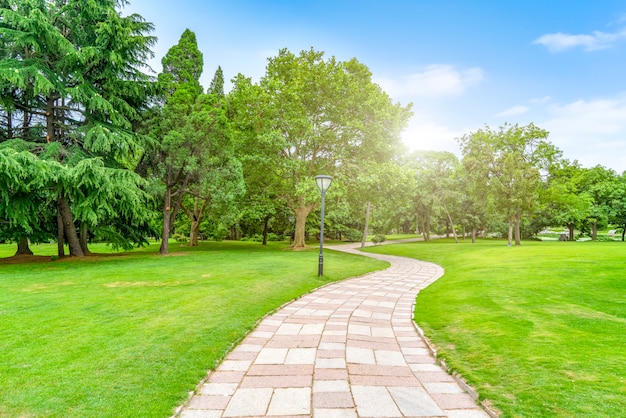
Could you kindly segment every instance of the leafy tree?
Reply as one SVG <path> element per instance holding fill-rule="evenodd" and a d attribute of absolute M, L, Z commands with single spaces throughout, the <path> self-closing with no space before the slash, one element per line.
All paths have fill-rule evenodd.
<path fill-rule="evenodd" d="M 417 216 L 420 221 L 420 227 L 425 241 L 429 241 L 433 218 L 442 216 L 445 224 L 449 224 L 456 239 L 457 239 L 451 214 L 450 207 L 457 200 L 456 181 L 454 176 L 459 164 L 457 157 L 450 152 L 430 151 L 421 151 L 413 154 L 412 163 L 416 171 L 416 186 L 414 198 Z"/>
<path fill-rule="evenodd" d="M 395 104 L 371 79 L 370 71 L 355 59 L 341 63 L 334 58 L 325 59 L 322 52 L 311 50 L 295 55 L 283 48 L 277 56 L 269 59 L 265 75 L 257 86 L 241 75 L 235 81 L 236 116 L 246 149 L 259 154 L 272 163 L 271 181 L 274 194 L 285 201 L 295 214 L 296 222 L 294 248 L 304 248 L 306 219 L 319 200 L 319 193 L 313 180 L 314 176 L 321 173 L 332 175 L 338 184 L 350 173 L 369 161 L 388 158 L 393 152 L 410 114 L 409 108 Z"/>
<path fill-rule="evenodd" d="M 197 46 L 195 34 L 188 29 L 183 32 L 178 43 L 170 49 L 163 59 L 163 72 L 159 76 L 159 82 L 163 93 L 163 110 L 154 112 L 152 135 L 160 139 L 153 168 L 164 185 L 163 214 L 161 254 L 168 254 L 168 239 L 180 210 L 190 217 L 190 245 L 197 245 L 202 221 L 208 211 L 221 222 L 233 222 L 234 206 L 244 189 L 241 171 L 241 165 L 234 155 L 231 130 L 226 111 L 226 102 L 223 91 L 223 76 L 219 67 L 208 92 L 204 95 L 199 80 L 203 66 L 202 55 Z"/>
<path fill-rule="evenodd" d="M 105 223 L 111 220 L 92 216 L 96 211 L 80 211 L 94 198 L 79 191 L 71 181 L 73 171 L 79 163 L 84 167 L 101 165 L 102 169 L 97 171 L 102 177 L 94 183 L 105 182 L 108 176 L 115 177 L 115 170 L 125 169 L 143 144 L 132 130 L 132 121 L 138 117 L 137 109 L 146 103 L 152 90 L 150 80 L 140 69 L 151 55 L 150 47 L 155 39 L 146 35 L 153 27 L 137 15 L 122 17 L 116 10 L 117 2 L 110 0 L 48 2 L 37 0 L 7 0 L 0 12 L 0 37 L 4 50 L 0 63 L 0 87 L 3 110 L 7 123 L 2 138 L 19 138 L 34 145 L 28 150 L 40 158 L 51 159 L 59 163 L 56 183 L 48 185 L 47 193 L 55 199 L 60 222 L 58 222 L 59 251 L 61 255 L 63 236 L 68 242 L 71 255 L 83 256 L 86 244 L 81 245 L 75 222 L 83 227 Z M 141 182 L 139 176 L 126 176 L 122 187 L 140 194 Z M 131 218 L 141 217 L 141 208 L 135 207 Z M 14 125 L 15 120 L 21 120 L 21 126 Z"/>
<path fill-rule="evenodd" d="M 160 139 L 157 152 L 158 173 L 164 185 L 162 236 L 160 254 L 167 254 L 169 236 L 174 225 L 177 213 L 181 206 L 187 186 L 198 169 L 200 155 L 203 150 L 202 144 L 198 142 L 200 135 L 193 125 L 195 102 L 202 93 L 199 79 L 202 73 L 203 63 L 202 54 L 198 49 L 195 34 L 186 28 L 177 44 L 170 48 L 162 60 L 163 71 L 159 76 L 159 85 L 164 94 L 163 99 L 165 104 L 161 112 L 156 113 L 153 135 Z"/>
<path fill-rule="evenodd" d="M 512 244 L 514 233 L 516 245 L 520 245 L 520 226 L 523 214 L 528 214 L 532 212 L 538 201 L 538 194 L 541 181 L 541 170 L 547 170 L 550 165 L 561 156 L 559 151 L 547 141 L 548 132 L 539 128 L 532 124 L 524 126 L 506 124 L 495 131 L 488 127 L 467 135 L 460 139 L 464 159 L 469 157 L 472 161 L 471 165 L 476 166 L 476 161 L 481 160 L 487 169 L 482 170 L 488 180 L 488 190 L 497 213 L 505 217 L 508 223 L 508 244 Z"/>

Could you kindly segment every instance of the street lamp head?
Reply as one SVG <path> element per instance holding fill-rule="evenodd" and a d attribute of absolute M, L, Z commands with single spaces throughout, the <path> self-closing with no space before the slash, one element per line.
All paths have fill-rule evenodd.
<path fill-rule="evenodd" d="M 324 193 L 331 185 L 332 181 L 332 177 L 328 175 L 319 175 L 315 177 L 315 178 L 317 185 L 321 192 Z"/>

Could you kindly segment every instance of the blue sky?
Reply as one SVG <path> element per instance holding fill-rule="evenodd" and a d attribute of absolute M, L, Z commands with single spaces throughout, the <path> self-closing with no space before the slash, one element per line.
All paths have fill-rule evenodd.
<path fill-rule="evenodd" d="M 414 116 L 402 136 L 409 149 L 447 150 L 460 154 L 456 138 L 487 125 L 495 129 L 506 122 L 524 125 L 531 122 L 550 132 L 549 140 L 564 152 L 564 157 L 590 167 L 599 164 L 619 172 L 626 171 L 626 3 L 622 1 L 598 0 L 489 0 L 444 1 L 296 0 L 131 0 L 121 13 L 138 13 L 157 27 L 153 34 L 158 37 L 152 68 L 161 72 L 160 60 L 187 27 L 195 32 L 205 61 L 202 83 L 206 88 L 219 64 L 227 81 L 240 72 L 256 81 L 264 74 L 267 58 L 275 56 L 282 47 L 295 53 L 312 47 L 340 60 L 356 58 L 371 69 L 374 79 L 396 102 L 413 103 Z"/>

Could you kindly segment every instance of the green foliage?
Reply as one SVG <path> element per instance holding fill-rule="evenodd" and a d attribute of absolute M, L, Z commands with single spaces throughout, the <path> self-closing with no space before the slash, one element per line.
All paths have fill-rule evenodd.
<path fill-rule="evenodd" d="M 375 244 L 375 245 L 382 244 L 386 239 L 385 235 L 381 234 L 376 234 L 375 236 L 371 238 L 371 242 Z"/>
<path fill-rule="evenodd" d="M 156 39 L 146 35 L 154 28 L 137 15 L 122 17 L 115 8 L 120 3 L 112 1 L 81 1 L 47 2 L 36 0 L 7 0 L 0 11 L 0 36 L 3 52 L 0 56 L 0 115 L 13 123 L 2 126 L 0 141 L 6 141 L 4 147 L 13 148 L 19 154 L 13 154 L 14 164 L 31 172 L 31 181 L 24 180 L 20 190 L 12 188 L 10 213 L 0 214 L 0 220 L 8 220 L 9 227 L 0 232 L 16 239 L 27 237 L 38 240 L 57 228 L 56 213 L 56 199 L 69 199 L 70 209 L 62 224 L 107 228 L 118 236 L 127 235 L 130 227 L 137 226 L 130 235 L 140 237 L 147 210 L 142 188 L 146 185 L 130 171 L 144 144 L 132 131 L 133 122 L 138 120 L 140 109 L 147 104 L 154 90 L 152 80 L 140 70 L 152 55 L 150 48 Z M 60 233 L 73 242 L 78 240 L 71 227 Z M 8 190 L 8 178 L 1 178 L 0 190 Z M 28 193 L 32 201 L 31 206 L 26 205 L 22 193 Z M 24 152 L 32 153 L 28 160 L 24 156 Z M 35 173 L 36 166 L 43 172 Z"/>
<path fill-rule="evenodd" d="M 343 236 L 345 237 L 347 241 L 352 242 L 357 242 L 361 241 L 363 235 L 362 231 L 357 230 L 353 229 L 348 229 L 343 232 Z"/>
<path fill-rule="evenodd" d="M 394 156 L 400 140 L 400 133 L 410 115 L 410 108 L 396 104 L 372 81 L 369 69 L 355 59 L 342 63 L 333 57 L 325 58 L 323 53 L 312 49 L 296 55 L 283 48 L 277 56 L 269 59 L 266 73 L 257 85 L 241 75 L 235 81 L 230 107 L 241 142 L 237 146 L 245 157 L 243 161 L 248 172 L 244 173 L 248 184 L 258 184 L 258 188 L 252 188 L 251 196 L 259 196 L 257 206 L 270 208 L 265 211 L 272 214 L 273 202 L 286 203 L 296 214 L 296 235 L 293 246 L 303 246 L 306 218 L 318 201 L 320 194 L 311 178 L 316 174 L 324 173 L 334 177 L 336 184 L 329 193 L 337 193 L 341 183 L 348 184 L 350 177 L 356 177 L 360 166 L 372 161 L 384 161 Z"/>

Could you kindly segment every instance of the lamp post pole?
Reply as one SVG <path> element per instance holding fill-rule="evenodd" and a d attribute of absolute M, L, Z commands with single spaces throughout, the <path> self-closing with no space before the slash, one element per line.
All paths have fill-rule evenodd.
<path fill-rule="evenodd" d="M 321 277 L 323 276 L 323 253 L 324 231 L 324 223 L 325 201 L 325 195 L 332 182 L 332 177 L 325 175 L 319 175 L 315 177 L 317 185 L 321 192 L 321 216 L 320 239 L 320 249 L 318 267 L 318 276 Z"/>

